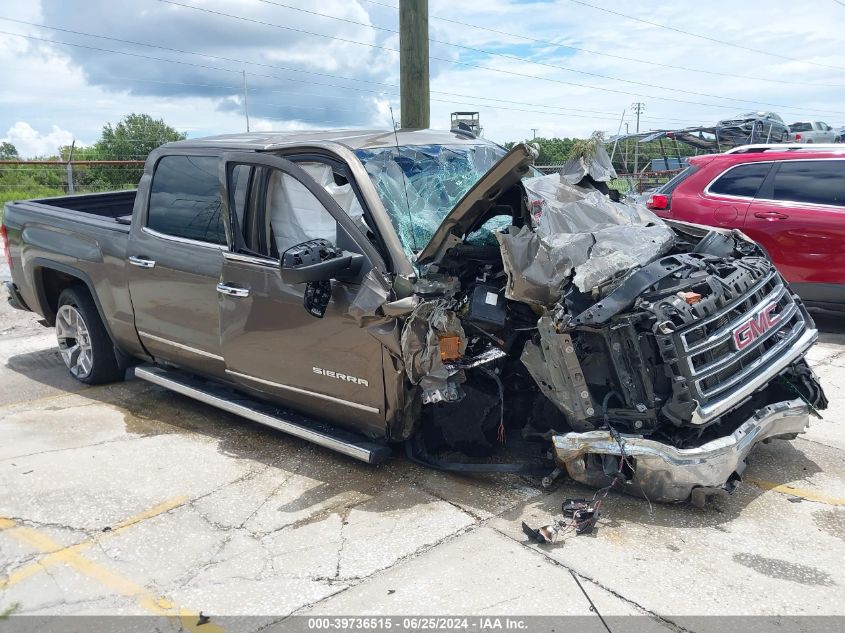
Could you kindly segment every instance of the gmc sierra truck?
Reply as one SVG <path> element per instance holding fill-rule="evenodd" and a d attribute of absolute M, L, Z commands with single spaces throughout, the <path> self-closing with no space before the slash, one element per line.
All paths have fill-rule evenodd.
<path fill-rule="evenodd" d="M 805 430 L 810 414 L 826 406 L 826 397 L 803 357 L 818 336 L 812 319 L 763 251 L 741 233 L 661 220 L 641 205 L 621 200 L 607 185 L 615 174 L 601 146 L 570 161 L 560 174 L 544 175 L 532 168 L 534 151 L 522 143 L 508 151 L 463 131 L 398 130 L 229 135 L 167 144 L 150 154 L 138 190 L 7 203 L 2 230 L 13 279 L 6 284 L 12 306 L 38 313 L 56 332 L 60 354 L 73 377 L 89 384 L 120 380 L 131 366 L 137 377 L 365 461 L 377 464 L 403 444 L 409 458 L 450 470 L 526 472 L 538 464 L 504 459 L 508 446 L 536 442 L 543 469 L 598 487 L 612 485 L 652 500 L 703 503 L 710 495 L 733 491 L 753 444 L 773 437 L 792 438 Z"/>

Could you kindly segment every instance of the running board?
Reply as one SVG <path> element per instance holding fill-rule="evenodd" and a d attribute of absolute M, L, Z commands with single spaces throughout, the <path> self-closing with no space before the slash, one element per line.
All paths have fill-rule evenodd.
<path fill-rule="evenodd" d="M 377 443 L 355 434 L 335 427 L 327 423 L 309 418 L 302 414 L 248 397 L 179 370 L 150 365 L 142 365 L 135 368 L 136 377 L 226 411 L 371 464 L 384 462 L 393 453 L 387 445 Z"/>

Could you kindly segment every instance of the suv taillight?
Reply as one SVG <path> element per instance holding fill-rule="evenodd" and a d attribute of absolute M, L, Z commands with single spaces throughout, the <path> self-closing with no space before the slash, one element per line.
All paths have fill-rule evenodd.
<path fill-rule="evenodd" d="M 669 196 L 662 194 L 652 194 L 648 199 L 646 203 L 647 208 L 655 210 L 665 210 L 669 208 Z"/>
<path fill-rule="evenodd" d="M 2 241 L 3 250 L 10 270 L 11 270 L 12 266 L 11 250 L 9 246 L 7 231 L 5 224 L 0 223 L 0 238 Z"/>
<path fill-rule="evenodd" d="M 803 136 L 799 133 L 797 134 L 795 134 L 795 139 L 796 141 L 800 141 L 802 137 Z"/>

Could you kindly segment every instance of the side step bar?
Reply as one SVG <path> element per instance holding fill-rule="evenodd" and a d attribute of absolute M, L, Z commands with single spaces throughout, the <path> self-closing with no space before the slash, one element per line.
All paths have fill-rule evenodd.
<path fill-rule="evenodd" d="M 363 437 L 307 417 L 302 414 L 253 399 L 179 370 L 151 365 L 140 365 L 135 368 L 136 377 L 229 412 L 371 464 L 381 463 L 393 454 L 389 446 L 371 441 Z"/>

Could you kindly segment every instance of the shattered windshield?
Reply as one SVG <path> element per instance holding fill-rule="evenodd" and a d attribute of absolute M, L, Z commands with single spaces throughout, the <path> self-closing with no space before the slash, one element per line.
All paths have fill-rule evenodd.
<path fill-rule="evenodd" d="M 398 234 L 404 250 L 410 256 L 426 245 L 446 216 L 458 202 L 493 165 L 505 155 L 505 150 L 492 144 L 420 145 L 357 150 L 356 154 L 364 165 Z"/>

